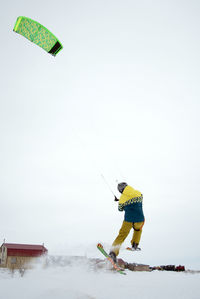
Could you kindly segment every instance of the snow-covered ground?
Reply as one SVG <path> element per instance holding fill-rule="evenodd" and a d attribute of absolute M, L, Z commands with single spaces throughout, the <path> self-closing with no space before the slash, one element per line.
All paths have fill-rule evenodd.
<path fill-rule="evenodd" d="M 62 258 L 53 258 L 47 267 L 44 267 L 42 262 L 35 266 L 34 269 L 27 271 L 22 277 L 17 271 L 13 274 L 6 270 L 0 269 L 0 286 L 1 298 L 12 299 L 85 299 L 106 299 L 137 298 L 144 299 L 148 298 L 157 299 L 155 298 L 170 299 L 177 298 L 184 299 L 200 299 L 200 289 L 199 285 L 200 279 L 200 274 L 155 271 L 151 272 L 132 272 L 127 270 L 127 275 L 122 275 L 113 271 L 109 270 L 105 263 L 103 268 L 97 268 L 94 263 L 89 261 L 87 258 L 78 259 L 74 258 L 71 262 L 71 258 L 60 257 Z"/>

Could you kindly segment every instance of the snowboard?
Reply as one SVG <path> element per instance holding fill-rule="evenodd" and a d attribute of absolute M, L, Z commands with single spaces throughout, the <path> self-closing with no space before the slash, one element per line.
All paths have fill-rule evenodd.
<path fill-rule="evenodd" d="M 97 247 L 99 250 L 106 258 L 112 265 L 115 270 L 119 273 L 125 275 L 127 274 L 125 273 L 123 268 L 122 270 L 112 259 L 107 253 L 104 249 L 102 244 L 100 242 L 99 244 L 98 242 Z"/>

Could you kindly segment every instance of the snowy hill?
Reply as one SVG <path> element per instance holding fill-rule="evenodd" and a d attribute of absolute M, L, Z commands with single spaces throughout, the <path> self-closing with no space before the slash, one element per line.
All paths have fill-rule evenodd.
<path fill-rule="evenodd" d="M 1 294 L 2 298 L 11 299 L 65 299 L 107 299 L 114 298 L 118 299 L 125 298 L 138 298 L 143 299 L 150 298 L 154 299 L 158 298 L 167 299 L 171 298 L 182 299 L 200 299 L 200 290 L 199 285 L 200 273 L 193 274 L 186 272 L 171 272 L 163 271 L 141 272 L 134 272 L 127 270 L 127 275 L 125 276 L 110 270 L 108 265 L 102 260 L 102 267 L 97 267 L 93 259 L 89 259 L 86 257 L 69 257 L 59 256 L 61 257 L 52 256 L 49 260 L 48 265 L 44 267 L 44 261 L 40 261 L 33 269 L 28 271 L 22 277 L 18 272 L 12 273 L 6 270 L 1 269 L 0 274 L 0 278 Z"/>

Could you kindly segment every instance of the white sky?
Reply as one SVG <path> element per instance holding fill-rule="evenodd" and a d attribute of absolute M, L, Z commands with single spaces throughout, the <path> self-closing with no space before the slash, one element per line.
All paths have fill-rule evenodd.
<path fill-rule="evenodd" d="M 100 176 L 102 172 L 116 194 L 116 180 L 124 180 L 144 194 L 144 209 L 146 221 L 141 242 L 143 250 L 142 262 L 153 263 L 176 262 L 200 265 L 200 245 L 199 238 L 200 228 L 199 211 L 200 207 L 199 186 L 200 163 L 199 118 L 199 84 L 200 70 L 199 13 L 200 5 L 199 1 L 137 1 L 133 0 L 113 1 L 109 0 L 37 1 L 7 1 L 1 3 L 0 19 L 1 49 L 0 67 L 1 71 L 0 118 L 0 199 L 1 206 L 0 229 L 0 239 L 8 242 L 31 243 L 44 243 L 51 253 L 77 253 L 84 254 L 100 240 L 109 246 L 116 236 L 123 220 L 123 213 L 119 213 L 112 195 Z M 29 17 L 41 23 L 54 33 L 65 47 L 55 58 L 12 31 L 16 20 L 20 14 Z M 131 236 L 125 241 L 128 246 Z"/>

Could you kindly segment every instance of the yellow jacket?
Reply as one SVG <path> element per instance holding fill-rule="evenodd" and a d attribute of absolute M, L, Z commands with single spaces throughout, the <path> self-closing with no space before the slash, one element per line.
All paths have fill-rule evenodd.
<path fill-rule="evenodd" d="M 144 217 L 142 205 L 143 200 L 143 196 L 141 192 L 137 190 L 136 190 L 130 186 L 126 186 L 122 193 L 122 194 L 120 197 L 118 205 L 118 210 L 121 211 L 125 210 L 125 221 L 130 222 L 140 222 L 144 221 Z"/>
<path fill-rule="evenodd" d="M 142 196 L 141 192 L 137 190 L 136 190 L 130 186 L 128 186 L 130 185 L 126 186 L 121 196 L 120 195 L 119 204 L 123 204 L 127 201 L 133 198 L 140 197 Z"/>

